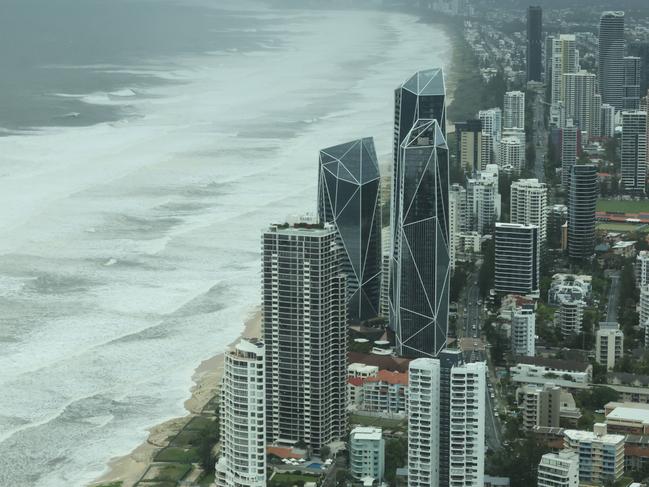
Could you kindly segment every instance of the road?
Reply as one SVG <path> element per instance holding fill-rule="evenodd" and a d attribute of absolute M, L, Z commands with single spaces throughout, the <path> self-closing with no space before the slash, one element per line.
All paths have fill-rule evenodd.
<path fill-rule="evenodd" d="M 609 274 L 611 281 L 609 290 L 606 321 L 609 322 L 617 322 L 618 304 L 620 289 L 619 283 L 620 283 L 620 271 L 614 271 Z"/>
<path fill-rule="evenodd" d="M 465 338 L 472 338 L 476 339 L 476 344 L 481 337 L 482 326 L 481 301 L 479 289 L 477 284 L 478 274 L 474 273 L 468 277 L 468 284 L 465 292 L 463 296 L 465 312 L 463 317 L 464 323 L 462 330 L 462 336 Z M 502 426 L 500 423 L 500 419 L 495 416 L 497 407 L 497 397 L 493 385 L 496 381 L 490 368 L 487 375 L 486 408 L 486 414 L 485 437 L 488 448 L 493 451 L 500 449 L 502 446 Z M 465 351 L 465 360 L 468 362 L 488 362 L 488 358 L 486 352 L 482 350 Z M 494 393 L 494 400 L 490 395 Z"/>

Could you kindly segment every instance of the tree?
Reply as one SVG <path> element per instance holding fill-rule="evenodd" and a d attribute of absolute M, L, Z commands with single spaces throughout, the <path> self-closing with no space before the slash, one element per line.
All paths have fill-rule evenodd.
<path fill-rule="evenodd" d="M 514 442 L 499 451 L 492 457 L 487 469 L 490 475 L 509 477 L 511 483 L 511 487 L 527 487 L 536 485 L 536 478 L 538 466 L 543 454 L 549 452 L 548 448 L 541 444 L 538 440 L 531 436 L 525 436 L 521 440 Z"/>
<path fill-rule="evenodd" d="M 218 443 L 220 436 L 219 424 L 216 419 L 207 425 L 205 429 L 201 430 L 197 443 L 197 450 L 201 466 L 205 472 L 210 473 L 214 471 L 215 465 L 215 458 L 213 452 L 214 446 Z"/>
<path fill-rule="evenodd" d="M 394 438 L 387 440 L 385 448 L 385 478 L 390 484 L 394 484 L 396 477 L 396 470 L 406 464 L 407 458 L 407 441 L 403 438 Z"/>
<path fill-rule="evenodd" d="M 322 459 L 326 459 L 330 456 L 331 452 L 330 448 L 326 445 L 322 447 L 320 452 L 320 456 Z"/>

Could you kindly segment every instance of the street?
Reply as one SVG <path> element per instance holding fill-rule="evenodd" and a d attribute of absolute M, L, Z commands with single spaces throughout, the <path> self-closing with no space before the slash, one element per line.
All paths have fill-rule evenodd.
<path fill-rule="evenodd" d="M 607 309 L 606 322 L 617 322 L 617 315 L 618 309 L 620 274 L 619 270 L 618 271 L 610 272 L 609 276 L 611 280 L 609 291 Z"/>
<path fill-rule="evenodd" d="M 477 282 L 478 276 L 477 272 L 470 275 L 463 297 L 465 307 L 464 318 L 464 327 L 459 334 L 465 339 L 474 339 L 473 344 L 477 346 L 465 351 L 465 361 L 470 362 L 486 362 L 489 366 L 487 352 L 478 345 L 482 343 L 481 336 L 482 328 L 481 311 L 482 303 Z M 491 394 L 496 394 L 496 389 L 493 385 L 496 379 L 492 368 L 488 367 L 485 409 L 486 418 L 485 437 L 487 447 L 492 451 L 502 448 L 502 436 L 500 420 L 496 417 L 497 399 L 492 399 Z"/>

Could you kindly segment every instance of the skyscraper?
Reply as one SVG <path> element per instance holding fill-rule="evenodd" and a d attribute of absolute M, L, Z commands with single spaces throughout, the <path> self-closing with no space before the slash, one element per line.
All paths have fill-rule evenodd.
<path fill-rule="evenodd" d="M 482 151 L 482 122 L 479 120 L 469 120 L 465 122 L 455 124 L 455 130 L 457 142 L 457 149 L 458 159 L 462 168 L 467 172 L 472 173 L 481 169 Z"/>
<path fill-rule="evenodd" d="M 621 166 L 622 183 L 624 192 L 634 195 L 641 196 L 645 195 L 645 189 L 647 173 L 647 112 L 636 110 L 638 111 L 622 111 Z"/>
<path fill-rule="evenodd" d="M 640 107 L 640 101 L 641 93 L 640 89 L 641 81 L 641 57 L 627 56 L 624 59 L 624 74 L 623 97 L 623 110 L 638 110 Z"/>
<path fill-rule="evenodd" d="M 337 242 L 337 232 L 332 225 L 297 223 L 271 226 L 262 236 L 262 309 L 266 375 L 266 406 L 267 438 L 270 443 L 291 444 L 303 441 L 315 452 L 334 441 L 340 441 L 347 433 L 346 400 L 347 356 L 346 277 L 343 271 L 341 250 Z"/>
<path fill-rule="evenodd" d="M 221 403 L 220 411 L 221 415 L 221 455 L 216 466 L 215 480 L 217 487 L 266 487 L 266 459 L 265 438 L 266 432 L 265 409 L 265 386 L 264 347 L 260 342 L 242 339 L 238 344 L 225 354 L 223 382 L 220 395 Z"/>
<path fill-rule="evenodd" d="M 439 403 L 440 408 L 439 417 L 439 483 L 440 487 L 448 487 L 450 479 L 451 431 L 452 420 L 451 416 L 451 406 L 453 399 L 458 400 L 458 396 L 454 396 L 451 387 L 451 373 L 454 367 L 459 367 L 464 365 L 464 356 L 462 351 L 457 349 L 446 349 L 439 353 L 440 370 Z"/>
<path fill-rule="evenodd" d="M 380 175 L 373 139 L 365 138 L 325 149 L 320 152 L 319 164 L 318 211 L 320 223 L 333 223 L 338 233 L 338 242 L 344 251 L 343 268 L 347 276 L 348 308 L 348 315 L 351 322 L 360 323 L 376 317 L 380 311 L 381 263 L 381 244 Z"/>
<path fill-rule="evenodd" d="M 503 129 L 525 129 L 525 93 L 520 91 L 511 91 L 506 93 L 505 94 L 504 99 L 503 122 Z"/>
<path fill-rule="evenodd" d="M 448 207 L 449 194 L 448 149 L 444 135 L 437 120 L 418 120 L 402 143 L 398 157 L 398 171 L 397 184 L 393 193 L 393 258 L 390 283 L 392 289 L 390 309 L 390 323 L 396 335 L 396 350 L 399 355 L 415 357 L 434 357 L 445 347 L 447 339 L 450 261 Z"/>
<path fill-rule="evenodd" d="M 638 56 L 641 60 L 640 93 L 646 93 L 649 88 L 649 42 L 645 41 L 635 41 L 629 43 L 627 46 L 627 52 L 629 56 Z"/>
<path fill-rule="evenodd" d="M 510 223 L 529 225 L 535 225 L 539 227 L 539 236 L 541 245 L 545 245 L 547 234 L 547 226 L 548 214 L 547 201 L 548 193 L 546 183 L 541 183 L 536 179 L 522 179 L 512 183 L 510 193 Z"/>
<path fill-rule="evenodd" d="M 499 141 L 502 133 L 502 110 L 499 108 L 491 108 L 493 109 L 482 110 L 478 112 L 478 117 L 482 123 L 482 131 L 491 135 L 494 141 Z"/>
<path fill-rule="evenodd" d="M 467 201 L 466 196 L 466 191 L 460 184 L 454 184 L 450 187 L 449 198 L 449 234 L 450 242 L 449 246 L 451 266 L 455 267 L 457 249 L 458 235 L 465 230 L 466 226 Z"/>
<path fill-rule="evenodd" d="M 500 215 L 501 200 L 498 190 L 498 175 L 486 170 L 478 172 L 474 177 L 467 179 L 466 188 L 467 201 L 466 212 L 467 230 L 472 231 L 476 231 L 481 234 L 491 233 L 493 225 Z"/>
<path fill-rule="evenodd" d="M 498 165 L 501 171 L 511 174 L 519 174 L 525 165 L 525 142 L 519 138 L 512 136 L 502 137 L 499 147 L 499 156 Z"/>
<path fill-rule="evenodd" d="M 579 71 L 579 54 L 576 45 L 576 39 L 575 35 L 562 34 L 558 37 L 553 37 L 552 56 L 551 105 L 556 105 L 561 102 L 565 103 L 565 82 L 564 75 L 570 73 L 575 73 Z"/>
<path fill-rule="evenodd" d="M 527 81 L 542 81 L 542 50 L 543 46 L 542 31 L 542 11 L 541 7 L 535 6 L 529 6 L 527 14 Z"/>
<path fill-rule="evenodd" d="M 581 133 L 579 129 L 573 125 L 572 121 L 568 121 L 567 125 L 561 131 L 561 150 L 562 182 L 562 186 L 565 192 L 569 187 L 571 170 L 581 153 Z"/>
<path fill-rule="evenodd" d="M 596 75 L 584 71 L 580 71 L 577 73 L 570 73 L 564 74 L 565 96 L 564 95 L 566 113 L 566 117 L 573 120 L 574 124 L 589 137 L 599 136 L 599 132 L 596 128 L 599 115 L 600 106 L 596 103 Z"/>
<path fill-rule="evenodd" d="M 496 292 L 507 294 L 530 295 L 539 295 L 539 268 L 540 264 L 539 231 L 537 226 L 506 223 L 496 223 L 495 232 L 495 288 Z"/>
<path fill-rule="evenodd" d="M 600 18 L 599 35 L 599 53 L 598 57 L 599 65 L 599 85 L 603 103 L 611 105 L 618 111 L 623 108 L 624 59 L 625 51 L 624 18 L 624 12 L 618 11 L 609 11 L 603 13 Z"/>
<path fill-rule="evenodd" d="M 615 109 L 613 106 L 606 104 L 602 104 L 600 114 L 601 112 L 600 123 L 600 136 L 604 138 L 613 138 L 615 135 Z"/>
<path fill-rule="evenodd" d="M 568 252 L 570 257 L 574 259 L 588 259 L 593 255 L 595 242 L 596 204 L 598 196 L 597 167 L 591 164 L 576 164 L 572 166 L 570 180 L 568 198 Z"/>

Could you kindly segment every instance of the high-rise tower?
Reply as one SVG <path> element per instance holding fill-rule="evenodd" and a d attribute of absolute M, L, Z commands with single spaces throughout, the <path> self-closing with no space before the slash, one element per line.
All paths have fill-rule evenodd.
<path fill-rule="evenodd" d="M 596 205 L 598 196 L 597 167 L 591 164 L 574 164 L 571 169 L 571 175 L 569 181 L 568 208 L 568 252 L 570 257 L 574 259 L 588 259 L 593 255 L 595 243 Z"/>
<path fill-rule="evenodd" d="M 542 9 L 538 6 L 529 6 L 527 13 L 527 81 L 542 81 L 542 49 L 543 45 L 542 32 Z"/>
<path fill-rule="evenodd" d="M 645 190 L 647 171 L 647 112 L 638 110 L 636 111 L 622 111 L 622 117 L 621 164 L 622 184 L 625 192 L 637 196 L 644 196 Z"/>
<path fill-rule="evenodd" d="M 380 176 L 373 138 L 365 138 L 321 150 L 319 160 L 318 213 L 320 223 L 333 223 L 338 233 L 338 241 L 344 252 L 343 268 L 347 276 L 348 306 L 348 315 L 351 322 L 360 323 L 376 317 L 380 312 L 381 262 L 381 244 Z"/>
<path fill-rule="evenodd" d="M 342 257 L 335 228 L 331 225 L 299 223 L 271 226 L 262 236 L 262 309 L 266 375 L 266 416 L 268 441 L 289 444 L 304 442 L 314 451 L 319 452 L 321 447 L 344 438 L 347 432 L 346 407 L 347 351 L 346 278 L 342 268 Z"/>
<path fill-rule="evenodd" d="M 243 339 L 225 354 L 223 382 L 220 395 L 221 401 L 221 455 L 216 466 L 215 479 L 217 487 L 266 487 L 266 461 L 265 438 L 266 431 L 265 410 L 265 383 L 264 346 L 260 342 Z"/>
<path fill-rule="evenodd" d="M 447 338 L 450 261 L 449 234 L 449 172 L 448 149 L 445 137 L 445 90 L 442 69 L 434 69 L 417 73 L 396 91 L 395 142 L 398 146 L 395 156 L 395 168 L 392 204 L 392 258 L 390 276 L 390 326 L 396 336 L 396 350 L 399 355 L 418 357 L 433 357 L 445 347 Z"/>
<path fill-rule="evenodd" d="M 609 11 L 603 13 L 600 18 L 599 35 L 599 75 L 598 73 L 600 91 L 602 98 L 602 103 L 611 105 L 618 111 L 623 108 L 624 59 L 625 51 L 625 44 L 624 27 L 625 23 L 624 12 L 618 11 Z"/>

